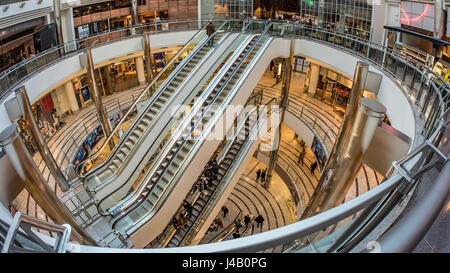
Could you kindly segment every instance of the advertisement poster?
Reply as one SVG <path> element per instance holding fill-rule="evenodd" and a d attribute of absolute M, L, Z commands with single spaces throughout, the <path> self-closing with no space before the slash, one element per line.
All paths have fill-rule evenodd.
<path fill-rule="evenodd" d="M 86 86 L 81 87 L 81 94 L 84 102 L 86 102 L 90 100 L 90 94 L 88 85 L 84 85 Z"/>
<path fill-rule="evenodd" d="M 318 137 L 314 137 L 314 139 L 312 143 L 311 149 L 313 152 L 316 158 L 319 168 L 322 170 L 325 164 L 327 159 L 323 148 L 320 142 L 317 138 Z"/>

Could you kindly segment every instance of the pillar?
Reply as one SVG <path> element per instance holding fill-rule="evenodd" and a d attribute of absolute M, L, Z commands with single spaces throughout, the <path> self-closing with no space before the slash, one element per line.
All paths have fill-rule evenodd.
<path fill-rule="evenodd" d="M 52 190 L 46 183 L 44 178 L 31 157 L 22 140 L 17 133 L 16 125 L 10 125 L 0 133 L 0 146 L 4 149 L 17 173 L 24 184 L 25 187 L 32 197 L 52 220 L 59 225 L 68 224 L 72 227 L 73 231 L 78 237 L 82 239 L 82 243 L 95 246 L 97 244 L 83 228 L 82 229 L 67 209 L 61 202 Z"/>
<path fill-rule="evenodd" d="M 138 6 L 138 1 L 136 0 L 131 0 L 131 11 L 132 21 L 132 25 L 137 25 L 138 23 L 138 10 L 137 12 Z"/>
<path fill-rule="evenodd" d="M 144 55 L 146 67 L 147 77 L 148 84 L 149 83 L 153 80 L 153 58 L 151 50 L 150 40 L 149 35 L 145 35 L 143 36 L 144 50 Z"/>
<path fill-rule="evenodd" d="M 445 16 L 444 11 L 444 0 L 434 0 L 434 24 L 433 37 L 440 39 L 442 38 L 441 35 L 442 30 L 444 27 L 445 22 L 443 20 Z"/>
<path fill-rule="evenodd" d="M 139 85 L 144 85 L 146 82 L 145 78 L 145 74 L 143 58 L 139 56 L 135 58 L 136 70 L 137 77 Z"/>
<path fill-rule="evenodd" d="M 21 86 L 15 91 L 19 107 L 23 115 L 31 135 L 35 141 L 38 150 L 47 167 L 58 185 L 60 186 L 62 191 L 67 191 L 70 187 L 65 177 L 61 171 L 43 138 L 34 116 L 30 102 L 24 86 Z"/>
<path fill-rule="evenodd" d="M 73 8 L 69 8 L 61 11 L 61 19 L 60 17 L 61 23 L 62 39 L 65 44 L 76 40 L 73 16 Z M 70 43 L 67 48 L 69 51 L 73 51 L 77 49 L 76 44 L 76 42 L 72 43 Z"/>
<path fill-rule="evenodd" d="M 90 49 L 86 53 L 86 66 L 88 78 L 89 85 L 89 89 L 91 93 L 91 96 L 95 104 L 99 121 L 102 125 L 105 133 L 105 136 L 108 137 L 111 135 L 111 130 L 105 110 L 104 106 L 102 102 L 100 91 L 98 87 L 96 82 L 94 65 L 92 57 L 92 53 Z M 112 138 L 109 143 L 111 149 L 113 149 L 114 145 Z"/>
<path fill-rule="evenodd" d="M 270 159 L 267 174 L 267 178 L 265 182 L 265 187 L 269 189 L 273 172 L 277 159 L 278 152 L 281 141 L 281 125 L 284 121 L 285 112 L 287 107 L 288 97 L 289 99 L 290 86 L 292 75 L 292 69 L 294 57 L 294 43 L 295 41 L 293 37 L 291 37 L 290 46 L 290 54 L 289 58 L 284 58 L 284 70 L 283 77 L 281 98 L 280 100 L 281 114 L 279 126 L 276 128 L 276 132 L 274 138 L 274 147 L 275 149 L 271 151 Z"/>
<path fill-rule="evenodd" d="M 71 80 L 67 82 L 64 85 L 65 90 L 67 99 L 69 103 L 70 109 L 72 114 L 77 114 L 79 111 L 79 107 L 77 101 L 75 92 L 73 84 Z"/>
<path fill-rule="evenodd" d="M 355 180 L 362 163 L 364 154 L 366 153 L 374 135 L 377 127 L 384 117 L 386 109 L 382 104 L 375 100 L 363 97 L 360 101 L 357 112 L 355 117 L 355 121 L 350 131 L 349 137 L 345 141 L 345 143 L 338 152 L 337 157 L 337 163 L 333 169 L 327 174 L 322 174 L 327 176 L 327 181 L 320 187 L 318 187 L 319 191 L 314 197 L 310 206 L 308 206 L 305 216 L 309 217 L 337 206 L 343 202 L 346 194 Z"/>
<path fill-rule="evenodd" d="M 311 64 L 311 70 L 309 84 L 308 90 L 308 94 L 310 97 L 314 97 L 318 84 L 319 77 L 320 71 L 320 66 L 316 64 L 312 63 Z"/>
<path fill-rule="evenodd" d="M 317 210 L 323 208 L 316 203 L 318 198 L 329 179 L 329 175 L 342 163 L 338 161 L 339 154 L 345 150 L 346 141 L 349 139 L 351 130 L 355 125 L 355 119 L 358 109 L 358 103 L 362 97 L 364 89 L 364 87 L 368 72 L 368 64 L 362 62 L 358 62 L 354 74 L 353 83 L 342 124 L 327 162 L 324 167 L 318 183 L 309 203 L 302 216 L 302 219 L 312 216 L 323 210 Z M 314 205 L 314 208 L 310 208 Z"/>
<path fill-rule="evenodd" d="M 61 0 L 53 0 L 53 16 L 56 27 L 58 39 L 58 44 L 63 44 L 63 40 L 61 22 Z"/>

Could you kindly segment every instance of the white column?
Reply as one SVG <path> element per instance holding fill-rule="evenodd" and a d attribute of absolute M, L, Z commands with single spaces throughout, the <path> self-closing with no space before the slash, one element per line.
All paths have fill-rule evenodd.
<path fill-rule="evenodd" d="M 66 92 L 66 96 L 69 103 L 70 109 L 72 113 L 72 114 L 76 114 L 79 112 L 79 108 L 76 97 L 74 87 L 72 81 L 69 81 L 65 83 L 64 86 Z"/>
<path fill-rule="evenodd" d="M 311 69 L 309 85 L 308 90 L 308 94 L 310 97 L 314 97 L 314 95 L 315 95 L 318 83 L 320 70 L 320 66 L 316 64 L 312 63 L 311 64 Z"/>
<path fill-rule="evenodd" d="M 64 44 L 65 43 L 71 42 L 75 40 L 75 33 L 73 17 L 73 8 L 68 8 L 70 9 L 61 10 L 61 28 L 63 40 Z M 69 50 L 76 50 L 76 43 L 69 45 Z"/>
<path fill-rule="evenodd" d="M 136 70 L 137 77 L 139 84 L 140 85 L 144 85 L 146 81 L 145 80 L 145 72 L 143 59 L 141 56 L 135 58 Z"/>

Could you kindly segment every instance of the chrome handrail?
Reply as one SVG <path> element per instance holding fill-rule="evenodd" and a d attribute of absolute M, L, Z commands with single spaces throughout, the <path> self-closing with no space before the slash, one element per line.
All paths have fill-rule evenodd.
<path fill-rule="evenodd" d="M 89 157 L 78 164 L 82 166 L 88 162 L 87 161 L 97 157 L 112 138 L 121 125 L 134 110 L 134 108 L 140 100 L 152 87 L 163 73 L 177 60 L 181 53 L 183 53 L 193 40 L 201 34 L 206 27 L 206 25 L 192 37 L 171 59 L 167 65 L 162 69 L 144 89 L 139 96 L 130 107 L 127 112 L 117 124 L 111 134 L 97 151 Z M 145 110 L 138 115 L 135 120 L 140 120 L 145 115 L 146 111 L 171 82 L 171 81 L 201 48 L 206 44 L 210 37 L 207 38 L 207 39 L 201 42 L 199 46 L 197 46 L 195 51 L 183 60 L 183 64 L 178 65 L 177 67 L 151 97 L 146 105 Z M 80 174 L 79 178 L 84 178 L 90 175 L 100 168 L 104 166 L 117 151 L 117 150 L 125 140 L 127 136 L 131 133 L 132 129 L 136 125 L 136 121 L 126 132 L 125 136 L 123 136 L 115 146 L 114 150 L 109 155 L 107 159 L 101 164 L 90 170 L 82 176 Z M 226 24 L 232 20 L 224 22 L 220 27 L 219 30 Z M 80 167 L 77 166 L 78 170 Z"/>
<path fill-rule="evenodd" d="M 191 110 L 190 110 L 188 115 L 182 118 L 184 119 L 180 123 L 175 130 L 174 137 L 165 146 L 169 147 L 175 143 L 175 142 L 181 134 L 186 124 L 190 122 L 194 115 L 201 105 L 198 101 Z M 115 216 L 119 210 L 122 211 L 128 207 L 136 200 L 137 200 L 140 195 L 144 189 L 144 184 L 146 183 L 141 183 L 136 193 L 129 197 L 124 200 L 128 205 L 117 205 L 111 208 L 110 213 Z M 158 158 L 156 165 L 160 164 L 163 159 L 164 159 L 165 153 L 161 153 Z M 199 100 L 202 101 L 206 99 L 210 92 L 206 91 L 202 95 Z M 211 82 L 208 86 L 213 86 L 218 81 L 216 75 L 216 79 Z M 231 44 L 232 45 L 235 43 L 243 32 L 241 34 L 234 38 Z M 224 72 L 220 72 L 219 75 L 226 73 Z M 194 89 L 198 87 L 196 86 Z"/>
<path fill-rule="evenodd" d="M 103 144 L 96 152 L 85 159 L 77 165 L 77 170 L 85 165 L 87 161 L 97 157 L 103 150 L 107 146 L 109 142 L 114 136 L 116 132 L 128 117 L 134 110 L 134 107 L 139 103 L 142 98 L 150 89 L 157 81 L 162 74 L 168 69 L 171 64 L 177 60 L 179 56 L 188 46 L 191 42 L 201 34 L 206 27 L 206 26 L 200 30 L 192 37 L 188 41 L 171 59 L 167 65 L 157 74 L 136 99 L 130 107 L 128 111 L 123 116 L 116 126 L 112 131 L 110 135 Z M 93 172 L 108 161 L 107 159 L 105 162 L 81 176 L 81 172 L 76 171 L 81 179 Z M 157 92 L 154 93 L 150 99 L 155 100 L 158 95 L 162 92 L 163 88 L 159 87 Z M 115 147 L 108 157 L 115 153 L 115 152 L 122 142 L 125 137 L 123 137 Z M 142 115 L 146 111 L 143 111 L 136 120 L 138 120 Z M 151 100 L 147 105 L 151 104 Z M 127 130 L 127 135 L 130 130 Z M 172 75 L 173 78 L 173 72 Z"/>
<path fill-rule="evenodd" d="M 231 79 L 234 74 L 241 65 L 247 58 L 248 56 L 256 45 L 264 35 L 271 25 L 272 24 L 270 24 L 266 26 L 264 30 L 261 34 L 255 41 L 252 45 L 248 50 L 246 54 L 244 55 L 240 61 L 235 67 L 232 72 L 228 76 L 225 82 L 223 83 L 222 88 L 223 89 Z M 167 188 L 165 188 L 165 190 L 160 195 L 157 201 L 155 202 L 159 204 L 159 199 L 160 201 L 163 196 L 163 195 L 167 193 Z M 133 210 L 130 210 L 124 214 L 123 214 L 119 217 L 122 218 L 126 215 L 132 211 Z M 151 212 L 155 211 L 154 210 L 153 208 L 152 210 L 147 212 L 146 215 L 150 215 L 150 211 Z M 141 220 L 137 220 L 140 221 L 146 217 L 141 217 Z M 253 23 L 251 22 L 247 25 L 249 26 Z M 136 197 L 132 198 L 137 200 L 137 196 L 134 196 Z M 119 207 L 119 210 L 122 210 L 122 207 Z M 220 94 L 220 90 L 216 95 Z M 197 123 L 199 122 L 201 121 L 197 121 Z"/>

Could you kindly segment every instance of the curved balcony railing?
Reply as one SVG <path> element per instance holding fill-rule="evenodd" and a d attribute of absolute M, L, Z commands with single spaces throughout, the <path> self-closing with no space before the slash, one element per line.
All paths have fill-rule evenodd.
<path fill-rule="evenodd" d="M 23 61 L 12 66 L 0 73 L 0 99 L 11 92 L 11 90 L 28 77 L 41 70 L 58 61 L 83 51 L 87 49 L 100 46 L 112 42 L 134 37 L 138 37 L 146 34 L 155 33 L 160 33 L 174 31 L 199 30 L 208 22 L 207 20 L 189 19 L 184 20 L 171 20 L 162 22 L 158 24 L 149 24 L 120 28 L 94 34 L 88 37 L 79 39 L 62 44 L 39 53 Z M 224 19 L 215 19 L 215 21 L 227 21 Z"/>

